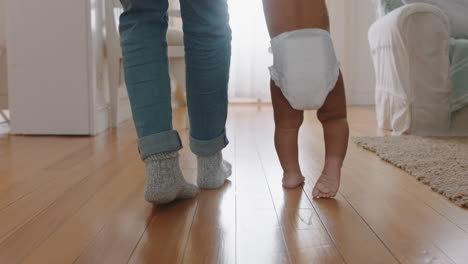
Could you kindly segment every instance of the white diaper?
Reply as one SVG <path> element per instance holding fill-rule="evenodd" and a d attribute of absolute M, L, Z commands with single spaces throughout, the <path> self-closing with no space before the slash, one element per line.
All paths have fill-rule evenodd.
<path fill-rule="evenodd" d="M 339 75 L 339 64 L 329 32 L 321 29 L 303 29 L 295 31 L 286 32 L 279 35 L 271 40 L 271 49 L 274 59 L 273 65 L 269 68 L 272 79 L 282 92 L 293 108 L 299 110 L 319 109 L 323 104 L 326 98 L 335 85 Z"/>

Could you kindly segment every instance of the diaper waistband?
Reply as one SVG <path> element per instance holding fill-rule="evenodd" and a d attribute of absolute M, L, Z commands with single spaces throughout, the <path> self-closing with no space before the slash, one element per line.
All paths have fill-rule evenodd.
<path fill-rule="evenodd" d="M 305 36 L 309 37 L 312 35 L 319 36 L 323 36 L 331 39 L 331 36 L 329 32 L 325 30 L 318 28 L 306 28 L 304 29 L 300 29 L 292 31 L 284 32 L 271 39 L 270 43 L 271 43 L 272 46 L 276 44 L 276 43 L 288 38 L 292 37 L 296 37 Z M 269 50 L 271 54 L 271 47 Z"/>

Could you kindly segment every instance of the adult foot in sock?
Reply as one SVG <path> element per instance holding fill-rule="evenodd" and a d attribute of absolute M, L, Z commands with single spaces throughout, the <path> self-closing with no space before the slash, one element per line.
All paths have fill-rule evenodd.
<path fill-rule="evenodd" d="M 146 200 L 155 204 L 165 204 L 178 199 L 189 199 L 194 197 L 199 193 L 198 187 L 185 181 L 179 163 L 179 156 L 178 152 L 166 152 L 149 156 L 144 161 L 146 169 L 147 181 L 145 193 L 145 200 Z"/>
<path fill-rule="evenodd" d="M 293 189 L 298 187 L 305 182 L 305 178 L 302 174 L 298 173 L 292 174 L 288 174 L 284 173 L 283 176 L 282 182 L 284 188 Z"/>
<path fill-rule="evenodd" d="M 326 161 L 324 169 L 321 176 L 317 181 L 312 194 L 314 198 L 331 198 L 335 197 L 339 189 L 340 183 L 342 161 L 330 159 Z"/>
<path fill-rule="evenodd" d="M 223 160 L 222 154 L 223 153 L 219 152 L 215 154 L 208 156 L 197 156 L 198 171 L 198 175 L 197 182 L 198 186 L 203 189 L 215 189 L 219 188 L 224 184 L 226 180 L 232 173 L 232 166 L 228 161 Z"/>

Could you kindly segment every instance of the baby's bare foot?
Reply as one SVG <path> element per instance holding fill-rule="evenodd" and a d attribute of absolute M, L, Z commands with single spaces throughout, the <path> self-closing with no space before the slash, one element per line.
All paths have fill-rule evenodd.
<path fill-rule="evenodd" d="M 327 160 L 326 164 L 321 176 L 317 181 L 312 193 L 314 198 L 331 198 L 335 197 L 339 189 L 340 184 L 341 170 L 341 166 L 342 162 L 338 160 Z"/>
<path fill-rule="evenodd" d="M 300 174 L 301 173 L 288 174 L 284 173 L 282 183 L 283 181 L 283 187 L 291 189 L 297 188 L 299 186 L 305 181 L 305 177 Z"/>

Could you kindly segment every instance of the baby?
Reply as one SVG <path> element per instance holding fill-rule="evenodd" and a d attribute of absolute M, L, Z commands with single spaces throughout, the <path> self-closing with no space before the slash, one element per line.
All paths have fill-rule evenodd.
<path fill-rule="evenodd" d="M 332 198 L 337 194 L 340 183 L 341 169 L 346 153 L 348 143 L 349 131 L 346 115 L 346 103 L 343 79 L 338 67 L 336 65 L 336 76 L 332 81 L 329 91 L 324 92 L 322 103 L 318 108 L 317 116 L 323 127 L 325 144 L 325 163 L 322 173 L 313 190 L 313 198 Z M 285 87 L 279 87 L 281 82 L 288 86 L 295 81 L 279 82 L 274 77 L 272 72 L 271 91 L 275 124 L 275 146 L 283 171 L 283 187 L 288 188 L 295 188 L 301 185 L 305 179 L 301 171 L 298 159 L 298 133 L 302 123 L 304 111 L 297 107 L 293 108 L 291 100 L 295 95 L 286 96 L 283 92 Z M 307 29 L 313 29 L 325 36 L 323 39 L 329 39 L 329 20 L 325 0 L 263 0 L 266 19 L 270 35 L 272 39 L 284 33 Z M 328 45 L 324 50 L 333 50 L 331 40 Z M 312 83 L 299 83 L 306 88 Z M 309 56 L 314 51 L 311 45 Z M 307 75 L 307 69 L 300 71 Z M 296 42 L 291 45 L 300 45 L 300 42 Z M 289 93 L 294 93 L 294 86 Z M 323 52 L 316 55 L 322 56 Z M 272 48 L 275 57 L 274 46 Z M 295 76 L 299 75 L 295 71 Z M 333 76 L 333 73 L 327 75 Z"/>

